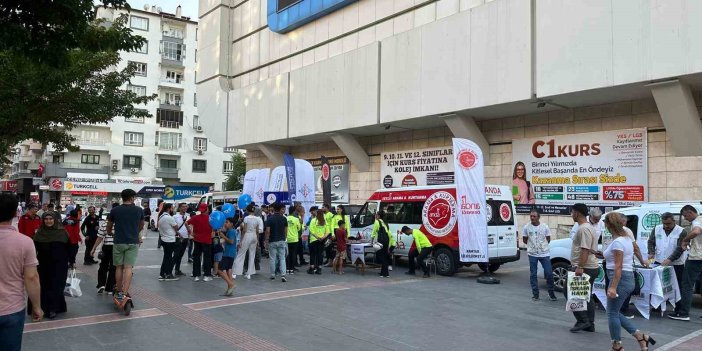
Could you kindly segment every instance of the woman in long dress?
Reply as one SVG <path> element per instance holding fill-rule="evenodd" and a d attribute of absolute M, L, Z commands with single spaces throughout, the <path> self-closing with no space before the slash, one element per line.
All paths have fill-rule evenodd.
<path fill-rule="evenodd" d="M 42 223 L 34 238 L 35 247 L 37 251 L 37 258 L 39 263 L 38 270 L 41 287 L 41 306 L 49 319 L 55 318 L 58 313 L 63 313 L 67 311 L 66 301 L 63 293 L 66 285 L 67 276 L 69 261 L 69 237 L 67 232 L 60 224 L 60 219 L 57 219 L 55 212 L 45 212 L 42 217 Z M 31 307 L 27 309 L 31 312 Z"/>

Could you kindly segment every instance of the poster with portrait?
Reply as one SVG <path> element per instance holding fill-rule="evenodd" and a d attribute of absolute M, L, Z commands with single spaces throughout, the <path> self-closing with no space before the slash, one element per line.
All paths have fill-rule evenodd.
<path fill-rule="evenodd" d="M 329 165 L 330 174 L 331 204 L 348 204 L 350 200 L 349 187 L 349 159 L 345 156 L 337 157 L 326 157 Z M 322 203 L 323 199 L 322 163 L 321 158 L 316 159 L 308 159 L 314 168 L 315 186 L 315 203 Z"/>
<path fill-rule="evenodd" d="M 512 191 L 518 213 L 528 213 L 531 208 L 535 207 L 545 214 L 568 214 L 570 205 L 577 203 L 584 203 L 590 206 L 602 207 L 605 211 L 645 202 L 648 198 L 647 139 L 647 129 L 620 130 L 522 139 L 513 141 L 512 150 L 513 173 Z"/>
<path fill-rule="evenodd" d="M 441 147 L 392 152 L 384 152 L 380 154 L 381 164 L 381 175 L 380 179 L 382 188 L 395 188 L 413 186 L 439 185 L 454 184 L 454 172 L 453 151 L 452 146 Z"/>

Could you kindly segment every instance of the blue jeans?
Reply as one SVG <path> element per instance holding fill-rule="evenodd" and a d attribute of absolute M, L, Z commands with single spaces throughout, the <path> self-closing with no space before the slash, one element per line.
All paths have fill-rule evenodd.
<path fill-rule="evenodd" d="M 278 241 L 274 242 L 269 242 L 269 251 L 270 261 L 269 259 L 270 267 L 270 272 L 272 277 L 276 277 L 276 267 L 280 267 L 281 276 L 285 277 L 286 269 L 286 257 L 287 245 L 286 241 Z"/>
<path fill-rule="evenodd" d="M 23 331 L 25 319 L 25 309 L 12 314 L 0 316 L 0 345 L 2 345 L 2 350 L 11 351 L 20 351 L 21 347 Z"/>
<path fill-rule="evenodd" d="M 685 264 L 684 268 L 682 284 L 681 297 L 679 312 L 681 316 L 689 316 L 689 312 L 691 307 L 693 291 L 696 283 L 702 273 L 702 260 L 692 260 L 688 259 Z"/>
<path fill-rule="evenodd" d="M 607 300 L 607 314 L 610 334 L 612 341 L 621 341 L 621 328 L 624 328 L 628 332 L 633 335 L 637 330 L 633 323 L 622 314 L 620 310 L 625 301 L 633 291 L 635 282 L 634 277 L 634 273 L 630 271 L 622 271 L 621 278 L 617 287 L 617 291 L 618 297 L 613 299 L 608 297 Z M 607 270 L 608 276 L 611 282 L 614 277 L 614 270 Z"/>
<path fill-rule="evenodd" d="M 544 271 L 544 276 L 547 282 L 547 286 L 548 292 L 550 296 L 554 294 L 554 282 L 553 277 L 552 266 L 550 261 L 550 257 L 542 257 L 528 256 L 529 260 L 530 268 L 530 282 L 533 295 L 538 296 L 539 292 L 537 276 L 538 263 L 541 263 L 542 267 Z"/>

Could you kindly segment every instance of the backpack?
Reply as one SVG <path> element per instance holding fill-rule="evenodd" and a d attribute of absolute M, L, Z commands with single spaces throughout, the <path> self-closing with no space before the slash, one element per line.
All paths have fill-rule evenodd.
<path fill-rule="evenodd" d="M 380 223 L 378 231 L 377 238 L 378 243 L 382 244 L 385 249 L 389 248 L 389 244 L 390 240 L 388 231 L 387 230 L 383 221 L 379 221 Z"/>

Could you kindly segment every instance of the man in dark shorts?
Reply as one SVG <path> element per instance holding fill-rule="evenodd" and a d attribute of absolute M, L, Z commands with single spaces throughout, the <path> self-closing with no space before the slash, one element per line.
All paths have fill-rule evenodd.
<path fill-rule="evenodd" d="M 116 278 L 115 296 L 120 300 L 125 296 L 129 296 L 129 289 L 132 278 L 132 270 L 137 258 L 139 246 L 143 240 L 140 234 L 144 226 L 144 214 L 142 208 L 134 204 L 136 193 L 133 189 L 126 189 L 121 192 L 122 201 L 122 205 L 113 208 L 109 214 L 106 229 L 108 235 L 114 235 L 113 256 L 113 263 L 116 268 L 115 274 Z"/>

